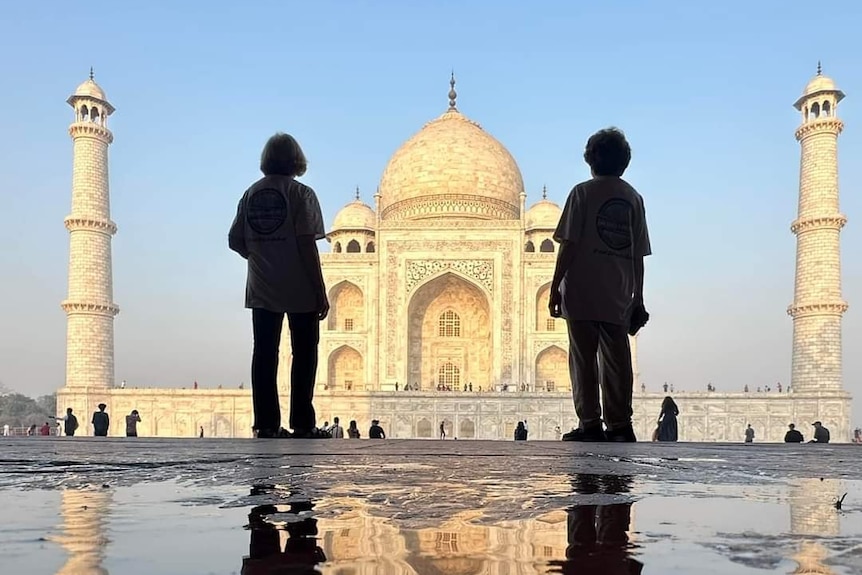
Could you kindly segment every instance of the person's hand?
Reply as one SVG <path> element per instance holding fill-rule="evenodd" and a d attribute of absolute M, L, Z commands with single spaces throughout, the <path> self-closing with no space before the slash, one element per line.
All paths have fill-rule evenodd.
<path fill-rule="evenodd" d="M 650 315 L 644 306 L 642 301 L 640 302 L 635 301 L 631 314 L 628 332 L 631 336 L 636 336 L 640 329 L 644 327 L 650 319 Z"/>
<path fill-rule="evenodd" d="M 554 318 L 558 318 L 562 317 L 562 310 L 561 306 L 562 300 L 561 295 L 558 289 L 551 289 L 549 297 L 549 310 L 550 316 Z"/>
<path fill-rule="evenodd" d="M 319 321 L 324 320 L 327 316 L 330 309 L 330 305 L 327 296 L 323 293 L 318 299 L 318 317 Z"/>

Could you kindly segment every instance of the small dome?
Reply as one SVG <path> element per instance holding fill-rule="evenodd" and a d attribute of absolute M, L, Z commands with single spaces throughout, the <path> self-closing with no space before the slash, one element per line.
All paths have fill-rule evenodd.
<path fill-rule="evenodd" d="M 802 95 L 806 96 L 825 91 L 833 91 L 837 90 L 835 82 L 829 77 L 818 74 L 807 84 Z"/>
<path fill-rule="evenodd" d="M 546 230 L 552 230 L 557 228 L 562 212 L 561 208 L 555 203 L 544 198 L 528 209 L 525 215 L 525 228 L 527 231 L 539 229 Z"/>
<path fill-rule="evenodd" d="M 92 78 L 88 78 L 87 80 L 79 85 L 75 91 L 74 96 L 83 97 L 88 97 L 104 101 L 107 101 L 105 93 L 99 85 Z"/>
<path fill-rule="evenodd" d="M 376 226 L 376 214 L 372 208 L 357 198 L 356 200 L 348 204 L 337 213 L 333 222 L 332 231 L 345 230 L 349 229 L 354 230 L 358 229 L 369 230 L 374 230 Z"/>

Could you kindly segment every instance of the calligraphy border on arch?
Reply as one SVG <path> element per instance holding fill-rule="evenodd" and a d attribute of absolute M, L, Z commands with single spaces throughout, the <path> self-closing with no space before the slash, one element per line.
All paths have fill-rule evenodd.
<path fill-rule="evenodd" d="M 456 260 L 436 259 L 431 260 L 423 259 L 421 260 L 406 260 L 406 289 L 409 293 L 426 278 L 447 270 L 452 269 L 478 281 L 490 292 L 494 292 L 494 260 L 483 259 L 469 260 L 460 259 Z"/>

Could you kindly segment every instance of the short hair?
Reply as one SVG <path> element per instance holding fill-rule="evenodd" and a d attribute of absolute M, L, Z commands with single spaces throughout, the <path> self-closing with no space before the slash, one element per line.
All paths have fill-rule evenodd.
<path fill-rule="evenodd" d="M 591 169 L 595 176 L 622 176 L 631 161 L 631 148 L 622 131 L 615 127 L 611 127 L 597 132 L 588 139 L 584 154 L 584 159 Z"/>
<path fill-rule="evenodd" d="M 307 170 L 307 160 L 297 140 L 288 134 L 279 132 L 268 139 L 261 154 L 260 169 L 265 176 L 274 175 L 281 175 L 291 177 L 302 176 Z"/>

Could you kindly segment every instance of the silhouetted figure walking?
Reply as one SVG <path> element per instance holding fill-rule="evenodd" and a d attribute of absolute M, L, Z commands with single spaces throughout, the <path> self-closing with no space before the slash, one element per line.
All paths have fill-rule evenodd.
<path fill-rule="evenodd" d="M 305 156 L 296 140 L 287 134 L 278 133 L 269 139 L 262 152 L 260 168 L 264 176 L 250 187 L 241 198 L 229 235 L 229 247 L 248 261 L 248 271 L 245 306 L 252 309 L 253 333 L 252 383 L 254 416 L 253 427 L 258 437 L 329 437 L 317 430 L 313 394 L 318 362 L 319 324 L 327 316 L 329 309 L 316 242 L 325 237 L 323 218 L 317 197 L 313 190 L 295 179 L 305 173 L 307 165 Z M 277 386 L 278 354 L 285 314 L 287 316 L 292 351 L 290 413 L 291 434 L 282 429 Z"/>
<path fill-rule="evenodd" d="M 514 441 L 526 441 L 528 437 L 528 431 L 523 421 L 519 421 L 514 432 Z"/>
<path fill-rule="evenodd" d="M 551 317 L 564 317 L 567 321 L 569 340 L 569 366 L 575 409 L 580 427 L 563 435 L 563 441 L 637 441 L 632 426 L 632 403 L 633 379 L 629 334 L 633 335 L 646 323 L 648 316 L 643 303 L 643 258 L 651 254 L 643 197 L 622 178 L 631 158 L 630 146 L 620 130 L 607 129 L 590 136 L 583 157 L 591 169 L 592 179 L 576 185 L 569 195 L 554 236 L 560 246 L 550 292 L 549 309 Z M 603 407 L 607 436 L 602 427 Z M 600 385 L 604 406 L 599 402 Z"/>
<path fill-rule="evenodd" d="M 663 442 L 676 442 L 678 439 L 678 426 L 677 417 L 679 414 L 679 408 L 670 396 L 666 396 L 662 403 L 661 412 L 658 421 L 658 435 L 657 440 Z"/>

